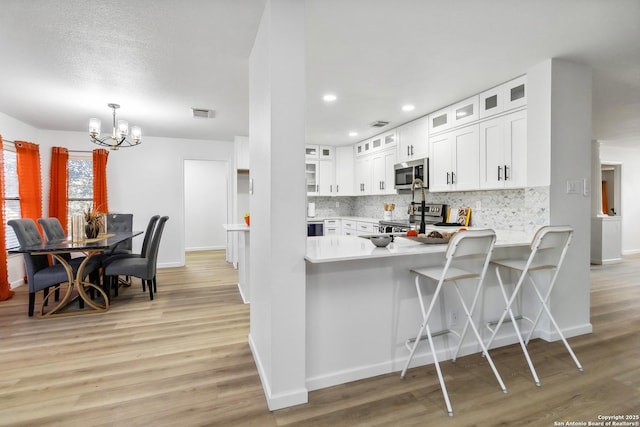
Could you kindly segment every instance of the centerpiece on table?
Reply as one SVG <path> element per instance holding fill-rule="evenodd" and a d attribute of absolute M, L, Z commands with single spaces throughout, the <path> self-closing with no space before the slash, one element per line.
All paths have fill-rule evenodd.
<path fill-rule="evenodd" d="M 103 222 L 104 215 L 102 213 L 92 209 L 93 208 L 89 208 L 84 214 L 85 224 L 85 234 L 88 239 L 96 238 L 98 236 L 104 225 Z"/>

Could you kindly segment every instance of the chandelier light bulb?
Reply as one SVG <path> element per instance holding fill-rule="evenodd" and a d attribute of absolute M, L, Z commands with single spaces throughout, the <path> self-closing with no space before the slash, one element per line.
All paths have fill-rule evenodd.
<path fill-rule="evenodd" d="M 89 128 L 89 132 L 92 137 L 97 137 L 100 135 L 101 129 L 101 120 L 96 118 L 92 118 L 90 119 Z"/>

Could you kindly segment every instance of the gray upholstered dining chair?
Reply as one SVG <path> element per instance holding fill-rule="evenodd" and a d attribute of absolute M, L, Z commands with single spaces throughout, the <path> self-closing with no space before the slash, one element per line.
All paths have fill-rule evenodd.
<path fill-rule="evenodd" d="M 28 315 L 33 317 L 34 311 L 36 293 L 42 290 L 45 290 L 45 302 L 48 295 L 48 288 L 52 286 L 56 286 L 69 281 L 67 272 L 62 264 L 58 264 L 50 265 L 49 260 L 47 255 L 35 255 L 28 253 L 23 253 L 29 293 L 29 302 Z M 38 229 L 35 223 L 32 219 L 26 218 L 24 219 L 17 219 L 8 221 L 8 225 L 12 227 L 21 246 L 25 246 L 38 245 L 42 243 L 42 238 Z M 90 262 L 86 267 L 84 271 L 87 275 L 93 272 L 98 265 Z M 74 267 L 72 272 L 76 273 L 78 267 Z"/>
<path fill-rule="evenodd" d="M 104 273 L 106 277 L 125 275 L 140 278 L 142 282 L 143 292 L 148 285 L 149 289 L 150 300 L 153 300 L 154 292 L 157 292 L 156 274 L 157 260 L 161 238 L 166 222 L 169 218 L 168 216 L 162 216 L 159 220 L 152 237 L 148 250 L 144 257 L 134 258 L 132 257 L 128 258 L 116 259 L 104 268 Z"/>
<path fill-rule="evenodd" d="M 150 219 L 146 228 L 140 254 L 132 253 L 118 253 L 105 256 L 102 260 L 102 265 L 104 269 L 112 262 L 119 259 L 136 258 L 145 258 L 157 223 L 161 215 L 153 215 Z M 111 288 L 114 288 L 115 297 L 117 296 L 119 283 L 118 277 L 109 276 L 108 278 L 105 274 L 103 278 L 104 288 L 105 292 L 109 292 Z"/>
<path fill-rule="evenodd" d="M 133 214 L 110 213 L 106 215 L 107 229 L 107 233 L 111 233 L 123 231 L 131 232 L 133 229 Z M 106 250 L 104 255 L 110 255 L 122 253 L 131 253 L 132 249 L 132 239 L 128 239 L 115 247 L 115 248 Z"/>
<path fill-rule="evenodd" d="M 41 226 L 44 232 L 47 241 L 64 240 L 68 237 L 67 236 L 58 218 L 56 217 L 52 217 L 48 218 L 42 218 L 38 219 L 38 222 Z M 100 277 L 99 274 L 100 261 L 98 258 L 90 260 L 91 268 L 90 279 L 92 283 L 99 284 Z M 63 258 L 76 270 L 84 260 L 86 257 L 82 256 L 78 257 L 72 257 L 70 253 L 57 254 L 62 258 Z M 59 263 L 54 257 L 54 264 Z M 93 289 L 91 289 L 91 294 L 93 298 Z M 86 269 L 90 267 L 85 267 Z"/>

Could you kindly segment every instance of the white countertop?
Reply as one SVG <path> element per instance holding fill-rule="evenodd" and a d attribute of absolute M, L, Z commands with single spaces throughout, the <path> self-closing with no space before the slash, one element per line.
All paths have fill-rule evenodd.
<path fill-rule="evenodd" d="M 251 228 L 244 223 L 236 223 L 234 224 L 222 224 L 226 231 L 240 231 L 249 232 Z"/>
<path fill-rule="evenodd" d="M 379 258 L 436 253 L 444 253 L 447 248 L 447 244 L 422 244 L 411 240 L 398 237 L 386 247 L 382 248 L 377 247 L 368 239 L 356 236 L 335 235 L 329 236 L 308 237 L 305 260 L 311 263 L 320 263 Z M 530 244 L 532 236 L 522 232 L 502 231 L 496 230 L 497 238 L 496 247 L 525 246 Z"/>
<path fill-rule="evenodd" d="M 382 219 L 376 218 L 365 217 L 345 216 L 329 216 L 327 217 L 317 216 L 315 217 L 307 217 L 307 222 L 322 222 L 325 220 L 347 220 L 364 222 L 377 223 Z"/>

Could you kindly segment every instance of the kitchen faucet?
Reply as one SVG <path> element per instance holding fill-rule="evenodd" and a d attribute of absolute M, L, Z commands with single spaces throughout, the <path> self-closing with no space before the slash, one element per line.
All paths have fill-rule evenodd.
<path fill-rule="evenodd" d="M 415 196 L 415 192 L 417 185 L 421 190 L 422 194 L 421 207 L 421 220 L 419 230 L 419 234 L 424 234 L 426 229 L 425 216 L 425 209 L 426 195 L 423 181 L 419 178 L 415 178 L 411 184 L 412 198 L 412 203 L 410 209 L 410 214 L 412 215 L 414 214 L 413 209 L 413 205 Z"/>

